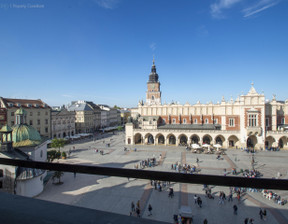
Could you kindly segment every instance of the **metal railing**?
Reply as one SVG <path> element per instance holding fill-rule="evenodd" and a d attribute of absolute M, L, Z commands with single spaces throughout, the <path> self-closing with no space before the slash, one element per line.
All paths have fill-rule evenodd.
<path fill-rule="evenodd" d="M 253 178 L 226 176 L 209 175 L 191 174 L 179 173 L 171 172 L 153 171 L 143 170 L 129 169 L 108 167 L 94 166 L 67 164 L 56 163 L 40 162 L 23 160 L 0 158 L 0 164 L 7 165 L 23 167 L 34 168 L 46 170 L 81 173 L 97 175 L 124 177 L 144 179 L 153 180 L 157 180 L 174 182 L 194 184 L 202 184 L 222 186 L 228 186 L 245 187 L 263 189 L 271 189 L 288 190 L 288 180 L 284 179 Z"/>

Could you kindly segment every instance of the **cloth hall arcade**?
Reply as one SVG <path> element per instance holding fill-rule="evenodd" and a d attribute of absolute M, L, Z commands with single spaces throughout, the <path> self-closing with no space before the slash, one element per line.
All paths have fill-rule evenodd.
<path fill-rule="evenodd" d="M 153 59 L 153 63 L 147 84 L 146 98 L 146 102 L 140 101 L 137 108 L 133 108 L 131 112 L 131 117 L 126 125 L 126 144 L 130 145 L 139 144 L 164 145 L 190 145 L 194 143 L 201 145 L 208 144 L 212 146 L 219 143 L 223 148 L 238 148 L 245 147 L 259 149 L 263 148 L 278 147 L 281 149 L 288 149 L 287 141 L 288 137 L 288 123 L 288 100 L 284 101 L 276 100 L 275 95 L 271 101 L 266 101 L 264 94 L 258 94 L 252 83 L 249 92 L 245 95 L 241 95 L 235 100 L 226 101 L 223 97 L 220 103 L 201 104 L 200 101 L 193 105 L 187 104 L 181 105 L 176 103 L 164 104 L 161 103 L 161 94 L 159 77 L 156 71 L 155 63 Z"/>

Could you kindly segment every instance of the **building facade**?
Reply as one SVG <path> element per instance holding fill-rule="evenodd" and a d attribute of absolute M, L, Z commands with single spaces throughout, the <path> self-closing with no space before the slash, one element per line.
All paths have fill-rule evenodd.
<path fill-rule="evenodd" d="M 40 135 L 44 136 L 48 138 L 51 138 L 51 107 L 39 99 L 40 100 L 22 99 L 14 99 L 0 97 L 0 108 L 5 109 L 6 111 L 6 121 L 5 123 L 10 126 L 12 126 L 16 123 L 15 120 L 15 112 L 20 108 L 24 108 L 27 112 L 27 124 L 28 124 L 35 128 L 40 134 Z"/>
<path fill-rule="evenodd" d="M 27 123 L 27 117 L 28 113 L 23 108 L 19 108 L 15 113 L 15 123 L 11 129 L 7 124 L 0 129 L 0 158 L 5 158 L 37 161 L 46 162 L 47 158 L 47 141 L 41 137 L 38 131 Z M 43 191 L 44 187 L 43 181 L 46 175 L 46 171 L 38 169 L 12 166 L 0 164 L 0 192 L 6 192 L 29 197 L 33 197 L 39 194 Z"/>
<path fill-rule="evenodd" d="M 198 102 L 193 106 L 188 103 L 181 105 L 176 103 L 162 104 L 159 77 L 157 73 L 154 60 L 147 84 L 146 102 L 142 101 L 138 103 L 138 107 L 131 110 L 131 117 L 129 121 L 126 125 L 126 144 L 181 145 L 189 145 L 195 143 L 202 145 L 206 143 L 212 146 L 218 144 L 225 148 L 235 148 L 246 147 L 258 149 L 263 148 L 278 147 L 284 149 L 288 149 L 287 141 L 288 139 L 288 125 L 286 124 L 288 120 L 288 100 L 284 101 L 277 101 L 275 95 L 271 101 L 267 101 L 264 95 L 257 92 L 252 84 L 249 92 L 245 95 L 241 95 L 235 100 L 226 101 L 223 97 L 220 103 L 215 104 L 211 103 L 205 104 Z"/>
<path fill-rule="evenodd" d="M 76 133 L 75 126 L 75 120 L 76 112 L 74 111 L 68 111 L 67 109 L 63 108 L 59 109 L 61 110 L 52 110 L 51 115 L 52 113 L 52 138 L 64 138 L 67 136 L 72 136 Z"/>
<path fill-rule="evenodd" d="M 76 134 L 81 133 L 90 133 L 94 132 L 95 128 L 94 123 L 95 125 L 94 118 L 94 112 L 92 107 L 84 101 L 74 101 L 73 100 L 72 105 L 68 106 L 67 109 L 70 112 L 75 112 L 75 128 Z"/>

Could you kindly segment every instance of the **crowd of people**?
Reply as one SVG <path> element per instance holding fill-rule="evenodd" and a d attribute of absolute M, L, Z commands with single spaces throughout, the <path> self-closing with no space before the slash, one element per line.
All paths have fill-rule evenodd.
<path fill-rule="evenodd" d="M 144 160 L 141 160 L 139 163 L 135 164 L 134 168 L 137 169 L 142 169 L 150 167 L 153 167 L 157 165 L 157 161 L 154 155 L 153 158 L 148 158 Z"/>
<path fill-rule="evenodd" d="M 181 162 L 178 162 L 171 164 L 171 169 L 176 171 L 180 173 L 187 173 L 194 174 L 192 173 L 197 172 L 197 168 L 195 165 L 183 164 L 179 163 Z M 197 157 L 196 162 L 198 165 L 199 160 Z"/>

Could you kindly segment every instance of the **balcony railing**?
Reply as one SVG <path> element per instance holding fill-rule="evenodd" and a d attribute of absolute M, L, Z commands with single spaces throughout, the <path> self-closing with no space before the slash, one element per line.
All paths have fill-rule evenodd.
<path fill-rule="evenodd" d="M 111 176 L 124 177 L 154 180 L 166 181 L 183 183 L 196 184 L 202 184 L 224 186 L 232 186 L 264 189 L 271 189 L 288 190 L 288 180 L 280 179 L 256 178 L 251 178 L 227 176 L 209 175 L 189 174 L 170 172 L 153 171 L 143 170 L 128 169 L 108 167 L 94 166 L 67 164 L 55 163 L 41 162 L 0 158 L 0 164 L 41 169 L 45 170 L 49 170 L 81 173 L 99 175 Z"/>

